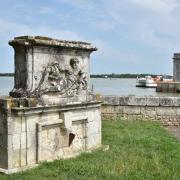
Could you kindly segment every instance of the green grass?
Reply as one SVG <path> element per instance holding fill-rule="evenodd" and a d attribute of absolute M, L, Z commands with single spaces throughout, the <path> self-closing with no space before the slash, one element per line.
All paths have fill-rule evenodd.
<path fill-rule="evenodd" d="M 85 153 L 74 159 L 56 161 L 51 163 L 44 163 L 37 168 L 21 173 L 10 175 L 0 175 L 0 179 L 9 179 L 7 180 L 15 179 L 19 180 L 36 179 L 40 180 L 49 179 L 78 180 L 85 179 L 83 180 L 94 179 L 105 179 L 112 180 L 116 179 L 129 180 L 142 180 L 140 179 L 149 180 L 161 180 L 180 180 L 180 141 L 171 135 L 163 128 L 159 125 L 148 122 L 144 122 L 106 121 L 103 124 L 103 144 L 107 144 L 110 145 L 110 149 L 106 152 L 99 150 L 92 153 Z"/>

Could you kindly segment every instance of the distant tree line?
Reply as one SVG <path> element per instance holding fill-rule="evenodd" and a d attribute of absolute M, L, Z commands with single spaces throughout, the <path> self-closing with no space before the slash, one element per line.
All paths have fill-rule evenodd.
<path fill-rule="evenodd" d="M 0 73 L 0 76 L 5 76 L 6 77 L 10 76 L 14 76 L 14 73 Z"/>
<path fill-rule="evenodd" d="M 151 74 L 129 74 L 131 73 L 123 74 L 117 74 L 113 73 L 111 74 L 93 74 L 89 77 L 94 78 L 135 78 L 139 77 L 150 76 L 155 77 L 159 75 Z"/>
<path fill-rule="evenodd" d="M 128 73 L 124 74 L 117 74 L 114 73 L 110 74 L 93 74 L 89 76 L 92 78 L 135 78 L 139 77 L 150 76 L 155 77 L 160 75 L 152 74 L 144 74 L 146 73 L 140 74 L 132 74 Z M 0 76 L 6 76 L 4 77 L 12 76 L 10 77 L 14 76 L 14 73 L 0 73 Z"/>

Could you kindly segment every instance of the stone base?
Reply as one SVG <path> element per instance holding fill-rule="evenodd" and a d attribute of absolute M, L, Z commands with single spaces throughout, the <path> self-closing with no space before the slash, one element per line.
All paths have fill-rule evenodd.
<path fill-rule="evenodd" d="M 31 168 L 44 161 L 52 161 L 56 159 L 61 159 L 75 157 L 83 152 L 87 152 L 101 147 L 101 103 L 99 102 L 77 103 L 64 105 L 48 106 L 34 106 L 30 103 L 31 107 L 23 107 L 23 103 L 16 99 L 11 98 L 9 99 L 0 99 L 0 172 L 7 173 L 5 174 L 13 173 Z M 32 99 L 27 102 L 34 102 Z"/>
<path fill-rule="evenodd" d="M 156 92 L 172 93 L 180 93 L 180 82 L 162 82 L 157 84 Z"/>
<path fill-rule="evenodd" d="M 36 167 L 41 164 L 34 164 L 32 165 L 27 166 L 16 168 L 10 169 L 6 169 L 0 168 L 0 173 L 9 174 L 17 173 L 20 172 L 25 171 Z M 102 145 L 98 146 L 96 148 L 90 149 L 84 152 L 88 153 L 91 153 L 96 150 L 101 149 L 103 151 L 108 151 L 109 149 L 109 145 Z M 62 159 L 75 158 L 81 154 L 82 153 L 77 153 L 76 155 L 75 153 L 71 155 L 72 156 L 61 158 Z M 54 160 L 48 160 L 45 162 L 51 162 Z"/>

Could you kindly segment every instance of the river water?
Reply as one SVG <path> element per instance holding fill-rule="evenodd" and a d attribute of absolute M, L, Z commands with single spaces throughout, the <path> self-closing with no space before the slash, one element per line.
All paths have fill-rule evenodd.
<path fill-rule="evenodd" d="M 125 78 L 121 79 L 109 79 L 95 78 L 91 78 L 91 87 L 94 91 L 95 92 L 104 95 L 135 95 L 142 96 L 146 95 L 159 96 L 180 96 L 180 94 L 158 93 L 156 92 L 155 88 L 140 88 L 135 86 L 136 84 L 136 79 L 129 79 Z M 0 77 L 0 95 L 8 95 L 8 92 L 12 90 L 14 83 L 14 78 L 12 77 Z"/>

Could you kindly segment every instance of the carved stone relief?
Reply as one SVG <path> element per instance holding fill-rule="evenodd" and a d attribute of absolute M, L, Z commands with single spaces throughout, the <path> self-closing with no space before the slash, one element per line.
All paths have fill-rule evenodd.
<path fill-rule="evenodd" d="M 34 91 L 34 92 L 31 94 L 40 96 L 41 95 L 50 92 L 57 92 L 61 95 L 70 96 L 78 95 L 82 90 L 87 90 L 87 88 L 88 82 L 86 73 L 82 71 L 80 66 L 79 65 L 79 60 L 76 58 L 72 58 L 70 61 L 69 66 L 64 68 L 62 68 L 60 67 L 58 62 L 55 62 L 47 66 L 44 71 L 42 75 L 42 77 L 38 86 Z"/>
<path fill-rule="evenodd" d="M 21 88 L 17 89 L 14 88 L 11 93 L 11 94 L 16 93 L 20 94 L 21 97 L 39 97 L 44 94 L 51 93 L 56 93 L 56 91 L 59 95 L 66 96 L 74 96 L 80 94 L 81 91 L 86 90 L 87 90 L 88 86 L 88 80 L 87 73 L 83 72 L 84 68 L 80 66 L 79 61 L 77 58 L 71 58 L 68 66 L 61 68 L 58 62 L 54 62 L 48 65 L 44 70 L 42 74 L 42 76 L 38 85 L 33 92 L 28 92 Z"/>

